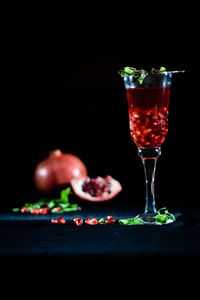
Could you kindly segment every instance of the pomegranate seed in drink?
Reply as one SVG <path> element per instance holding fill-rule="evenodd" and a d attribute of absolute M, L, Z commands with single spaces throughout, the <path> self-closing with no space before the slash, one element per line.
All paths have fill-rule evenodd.
<path fill-rule="evenodd" d="M 166 137 L 168 130 L 168 111 L 169 105 L 170 87 L 152 87 L 148 88 L 130 88 L 126 89 L 129 111 L 129 120 L 131 137 L 138 147 L 160 147 L 164 141 Z"/>

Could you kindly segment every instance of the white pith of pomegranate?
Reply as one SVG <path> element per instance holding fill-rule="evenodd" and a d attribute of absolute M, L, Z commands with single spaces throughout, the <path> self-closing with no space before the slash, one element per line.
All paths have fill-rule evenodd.
<path fill-rule="evenodd" d="M 89 201 L 99 202 L 102 201 L 107 201 L 115 197 L 122 189 L 121 183 L 110 176 L 107 176 L 103 178 L 99 176 L 95 178 L 90 178 L 87 176 L 85 177 L 79 178 L 75 178 L 71 180 L 71 185 L 74 192 L 79 198 Z"/>

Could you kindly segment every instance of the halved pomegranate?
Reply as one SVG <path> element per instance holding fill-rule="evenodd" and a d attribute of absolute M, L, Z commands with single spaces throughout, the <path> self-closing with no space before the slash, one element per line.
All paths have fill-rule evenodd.
<path fill-rule="evenodd" d="M 90 201 L 98 202 L 103 201 L 107 201 L 115 197 L 122 189 L 121 183 L 110 176 L 109 175 L 103 178 L 99 176 L 95 178 L 89 178 L 88 176 L 80 178 L 75 178 L 71 180 L 71 185 L 73 190 L 76 195 L 82 199 Z"/>

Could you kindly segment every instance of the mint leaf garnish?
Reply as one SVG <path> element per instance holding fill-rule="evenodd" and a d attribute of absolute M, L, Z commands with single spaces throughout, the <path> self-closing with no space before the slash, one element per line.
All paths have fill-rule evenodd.
<path fill-rule="evenodd" d="M 118 74 L 119 72 L 119 76 L 120 74 L 122 77 L 126 77 L 124 76 L 127 75 L 131 76 L 136 72 L 136 68 L 130 67 L 124 67 L 123 69 L 119 70 Z"/>
<path fill-rule="evenodd" d="M 156 222 L 161 224 L 165 224 L 169 221 L 171 220 L 172 221 L 176 221 L 175 216 L 173 214 L 169 213 L 169 211 L 165 208 L 167 207 L 165 207 L 160 209 L 156 212 L 159 213 L 154 217 L 153 217 L 156 221 Z M 161 211 L 163 211 L 164 209 L 164 213 L 161 213 Z"/>
<path fill-rule="evenodd" d="M 151 68 L 150 74 L 151 73 L 155 74 L 156 73 L 160 73 L 166 71 L 166 68 L 164 67 L 160 67 L 159 69 Z"/>
<path fill-rule="evenodd" d="M 118 74 L 122 76 L 123 79 L 126 76 L 132 76 L 137 79 L 140 84 L 142 84 L 144 80 L 148 74 L 153 74 L 160 73 L 166 71 L 166 68 L 164 67 L 160 67 L 159 69 L 151 68 L 150 72 L 143 69 L 137 70 L 136 68 L 132 67 L 124 67 L 123 69 L 119 70 Z"/>
<path fill-rule="evenodd" d="M 148 74 L 147 71 L 146 71 L 142 69 L 141 69 L 139 74 L 141 75 L 139 77 L 138 80 L 141 85 L 143 82 L 143 81 Z"/>

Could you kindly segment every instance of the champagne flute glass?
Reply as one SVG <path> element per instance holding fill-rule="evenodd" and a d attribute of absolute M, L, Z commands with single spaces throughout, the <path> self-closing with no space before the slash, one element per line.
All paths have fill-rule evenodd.
<path fill-rule="evenodd" d="M 144 212 L 140 217 L 144 223 L 151 224 L 156 224 L 155 219 L 157 212 L 155 202 L 155 193 L 154 188 L 156 165 L 158 157 L 161 155 L 161 147 L 168 133 L 168 117 L 169 107 L 170 89 L 172 82 L 172 78 L 175 73 L 183 72 L 185 71 L 177 71 L 147 72 L 142 81 L 138 80 L 138 75 L 140 70 L 137 71 L 136 76 L 125 73 L 123 76 L 128 104 L 129 120 L 130 133 L 133 140 L 137 146 L 139 156 L 141 157 L 144 168 L 145 179 L 146 183 L 146 204 Z"/>

